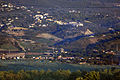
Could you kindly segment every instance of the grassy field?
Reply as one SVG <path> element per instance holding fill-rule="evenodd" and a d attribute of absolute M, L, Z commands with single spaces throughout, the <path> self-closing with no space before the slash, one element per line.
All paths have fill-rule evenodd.
<path fill-rule="evenodd" d="M 11 70 L 15 71 L 24 70 L 50 70 L 54 71 L 59 70 L 67 70 L 69 69 L 71 71 L 75 71 L 79 70 L 84 71 L 99 70 L 104 69 L 109 69 L 113 67 L 118 68 L 120 69 L 120 66 L 116 66 L 104 65 L 86 65 L 88 64 L 84 65 L 70 64 L 65 63 L 53 62 L 46 61 L 34 60 L 0 60 L 0 71 L 6 71 Z"/>

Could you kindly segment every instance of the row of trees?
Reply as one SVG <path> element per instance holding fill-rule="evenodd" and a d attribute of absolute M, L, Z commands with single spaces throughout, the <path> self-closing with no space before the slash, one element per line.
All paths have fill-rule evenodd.
<path fill-rule="evenodd" d="M 17 72 L 11 71 L 0 71 L 0 80 L 119 80 L 120 78 L 120 69 L 113 69 L 115 68 L 111 69 L 107 70 L 107 69 L 99 71 L 89 71 L 91 72 L 82 71 L 82 72 L 78 70 L 79 71 L 73 72 L 72 72 L 69 70 L 62 70 L 52 71 L 50 70 L 46 71 L 42 70 L 40 71 L 36 70 L 26 71 L 22 70 Z"/>

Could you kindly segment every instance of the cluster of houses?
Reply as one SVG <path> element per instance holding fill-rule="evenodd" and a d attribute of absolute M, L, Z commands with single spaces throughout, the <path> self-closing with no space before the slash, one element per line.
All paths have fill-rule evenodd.
<path fill-rule="evenodd" d="M 15 6 L 10 3 L 1 3 L 0 11 L 3 11 L 1 12 L 5 11 L 20 10 L 24 10 L 28 12 L 29 13 L 31 14 L 27 14 L 34 19 L 34 23 L 31 24 L 31 23 L 28 25 L 30 29 L 31 28 L 37 26 L 46 27 L 52 24 L 65 25 L 70 25 L 78 27 L 80 26 L 84 26 L 84 24 L 80 22 L 70 21 L 67 22 L 62 20 L 58 20 L 52 16 L 50 15 L 48 14 L 50 13 L 40 12 L 42 11 L 37 11 L 36 13 L 24 6 Z M 24 34 L 25 33 L 21 30 L 28 30 L 28 28 L 21 27 L 13 25 L 12 23 L 20 18 L 19 16 L 16 16 L 13 18 L 8 17 L 5 21 L 4 19 L 6 26 L 10 26 L 9 27 L 9 30 L 5 32 L 9 33 L 7 34 L 12 34 L 16 36 L 23 36 Z M 3 23 L 0 23 L 1 28 L 3 26 L 5 26 Z M 68 12 L 72 13 L 70 12 L 76 12 L 75 10 L 72 10 Z M 79 11 L 78 11 L 79 14 L 81 12 Z M 11 31 L 14 30 L 16 31 Z M 17 31 L 20 30 L 22 31 Z M 32 14 L 33 13 L 35 14 Z"/>
<path fill-rule="evenodd" d="M 8 30 L 5 30 L 6 33 L 15 35 L 16 36 L 23 36 L 24 34 L 25 33 L 21 31 L 20 33 L 20 30 L 27 30 L 27 28 L 19 27 L 17 27 L 17 26 L 13 24 L 16 20 L 19 20 L 19 16 L 7 16 L 3 19 L 1 20 L 4 20 L 0 22 L 0 27 L 8 27 Z M 0 12 L 8 12 L 19 10 L 24 10 L 28 8 L 24 6 L 15 6 L 10 3 L 1 2 L 0 5 Z M 16 32 L 12 30 L 18 30 Z M 19 29 L 19 33 L 18 31 Z M 3 13 L 3 14 L 4 14 L 5 13 Z"/>
<path fill-rule="evenodd" d="M 0 3 L 1 7 L 0 11 L 10 11 L 14 10 L 15 5 L 14 7 L 12 4 L 8 3 L 9 4 L 5 3 L 1 3 L 1 5 Z"/>
<path fill-rule="evenodd" d="M 71 60 L 75 58 L 73 57 L 62 57 L 61 55 L 56 58 L 52 56 L 49 55 L 51 54 L 40 54 L 43 56 L 39 56 L 35 57 L 34 56 L 30 59 L 34 59 L 39 60 L 37 59 L 42 60 L 56 60 L 54 59 L 61 60 L 59 59 L 67 60 Z M 1 54 L 0 57 L 0 59 L 24 59 L 26 54 L 24 53 L 4 53 L 6 54 Z"/>
<path fill-rule="evenodd" d="M 50 22 L 55 23 L 59 25 L 72 25 L 77 27 L 82 26 L 84 26 L 83 23 L 79 22 L 71 22 L 73 21 L 69 22 L 66 22 L 59 20 L 54 19 L 53 17 L 48 15 L 48 13 L 44 13 L 46 14 L 38 14 L 32 17 L 34 18 L 36 22 L 33 24 L 30 25 L 30 27 L 34 27 L 35 25 L 35 23 L 39 23 L 41 24 L 39 26 L 45 27 L 43 26 L 48 26 L 48 25 Z M 48 24 L 42 24 L 43 19 L 44 21 L 45 19 L 47 23 L 48 21 Z"/>
<path fill-rule="evenodd" d="M 25 53 L 7 53 L 5 54 L 0 54 L 0 59 L 4 59 L 2 60 L 9 59 L 24 59 L 25 57 Z"/>
<path fill-rule="evenodd" d="M 0 59 L 4 60 L 15 59 L 25 59 L 29 58 L 27 59 L 40 60 L 46 60 L 55 61 L 59 61 L 64 63 L 68 63 L 83 64 L 104 64 L 104 61 L 99 57 L 72 57 L 74 56 L 68 57 L 69 56 L 65 57 L 60 55 L 59 56 L 55 56 L 54 54 L 51 55 L 50 53 L 46 54 L 42 53 L 38 53 L 34 54 L 33 52 L 34 56 L 30 57 L 26 57 L 26 54 L 29 55 L 26 53 L 6 53 L 4 54 L 0 54 Z M 118 57 L 114 57 L 112 60 L 112 62 L 116 63 L 114 64 L 119 64 L 120 63 L 119 60 L 120 58 Z M 31 53 L 30 55 L 32 55 Z"/>
<path fill-rule="evenodd" d="M 23 9 L 27 9 L 27 7 L 23 6 L 14 6 L 13 4 L 9 3 L 1 2 L 0 5 L 0 11 L 4 12 L 2 11 L 8 11 L 9 12 L 15 10 Z"/>
<path fill-rule="evenodd" d="M 40 56 L 38 57 L 32 57 L 32 59 L 41 60 L 54 60 L 56 58 L 52 57 L 44 56 L 45 57 Z"/>
<path fill-rule="evenodd" d="M 33 57 L 30 59 L 41 60 L 46 60 L 59 61 L 65 63 L 74 63 L 74 62 L 76 58 L 76 57 L 64 57 L 60 55 L 55 57 L 51 56 L 47 56 L 49 55 L 45 56 L 41 56 Z M 79 62 L 77 63 L 82 64 L 86 64 L 87 62 L 86 63 L 85 58 L 81 57 L 79 58 Z M 77 58 L 78 58 L 79 57 L 77 57 Z"/>
<path fill-rule="evenodd" d="M 33 18 L 35 22 L 34 23 L 29 25 L 30 28 L 37 26 L 36 25 L 42 27 L 47 27 L 47 26 L 52 24 L 65 25 L 70 25 L 78 27 L 80 27 L 84 26 L 84 24 L 80 22 L 71 21 L 67 22 L 62 20 L 58 20 L 52 16 L 50 15 L 48 14 L 50 13 L 46 13 L 39 11 L 38 11 L 34 14 L 36 15 L 31 15 Z M 30 10 L 28 10 L 32 13 L 34 13 Z M 38 24 L 39 24 L 40 25 L 38 25 Z"/>
<path fill-rule="evenodd" d="M 79 22 L 75 22 L 71 21 L 67 22 L 55 19 L 55 17 L 54 19 L 52 15 L 51 17 L 48 13 L 40 12 L 42 11 L 38 11 L 37 10 L 36 15 L 33 16 L 31 13 L 30 17 L 31 16 L 34 18 L 35 22 L 35 23 L 29 25 L 29 27 L 33 27 L 37 24 L 39 23 L 39 26 L 46 27 L 48 26 L 50 22 L 55 23 L 59 25 L 72 25 L 77 27 L 82 26 L 84 26 L 83 23 Z M 28 7 L 22 6 L 15 6 L 10 3 L 3 3 L 1 4 L 2 8 L 0 10 L 3 11 L 8 10 L 6 11 L 11 11 L 17 9 L 17 10 L 22 9 L 23 10 L 27 10 L 27 12 L 34 13 L 30 10 L 26 8 Z M 70 10 L 69 13 L 80 13 L 80 11 L 72 10 Z M 47 24 L 44 24 L 44 22 L 45 20 L 46 22 L 45 23 Z M 17 17 L 16 19 L 18 19 Z M 49 23 L 46 23 L 47 22 Z"/>
<path fill-rule="evenodd" d="M 62 57 L 61 55 L 56 58 L 52 56 L 44 56 L 32 57 L 32 59 L 36 59 L 45 60 L 72 60 L 76 57 Z"/>
<path fill-rule="evenodd" d="M 76 57 L 62 57 L 61 55 L 56 58 L 59 60 L 61 59 L 66 60 L 71 60 L 75 58 Z"/>

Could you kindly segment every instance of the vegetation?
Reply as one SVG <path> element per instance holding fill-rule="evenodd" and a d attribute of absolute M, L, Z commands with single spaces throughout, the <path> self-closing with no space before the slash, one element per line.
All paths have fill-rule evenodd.
<path fill-rule="evenodd" d="M 49 71 L 40 70 L 42 71 L 35 70 L 27 71 L 21 70 L 17 72 L 9 71 L 0 71 L 0 80 L 119 80 L 120 78 L 120 69 L 115 69 L 114 68 L 107 70 L 107 69 L 99 71 L 89 71 L 91 72 L 82 71 L 82 72 L 78 70 L 79 71 L 73 72 L 72 72 L 69 70 L 60 70 L 54 71 L 48 70 Z"/>
<path fill-rule="evenodd" d="M 68 69 L 73 72 L 78 70 L 83 71 L 88 71 L 99 70 L 103 69 L 101 70 L 107 69 L 111 69 L 113 67 L 117 68 L 115 69 L 120 69 L 120 66 L 114 65 L 116 66 L 110 65 L 94 65 L 84 64 L 80 65 L 76 64 L 63 63 L 55 61 L 43 60 L 37 60 L 27 59 L 23 60 L 21 59 L 19 60 L 0 60 L 0 71 L 5 71 L 14 70 L 12 71 L 26 70 L 26 71 L 29 70 L 42 70 L 42 69 L 46 71 L 50 69 L 50 70 L 54 71 L 59 70 L 66 70 Z"/>

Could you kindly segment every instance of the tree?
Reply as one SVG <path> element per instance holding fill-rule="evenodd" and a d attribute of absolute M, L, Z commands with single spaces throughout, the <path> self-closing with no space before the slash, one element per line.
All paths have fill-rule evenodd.
<path fill-rule="evenodd" d="M 120 80 L 120 71 L 118 72 L 117 72 L 113 75 L 114 79 L 115 80 Z"/>
<path fill-rule="evenodd" d="M 81 74 L 81 71 L 79 70 L 75 72 L 73 72 L 71 73 L 69 79 L 70 80 L 76 80 L 74 79 L 78 78 L 82 76 Z"/>
<path fill-rule="evenodd" d="M 99 72 L 92 71 L 88 73 L 84 76 L 84 80 L 100 80 L 100 76 Z"/>
<path fill-rule="evenodd" d="M 54 72 L 53 73 L 53 78 L 56 80 L 68 80 L 71 73 L 70 70 L 58 70 Z"/>
<path fill-rule="evenodd" d="M 113 80 L 113 75 L 110 68 L 108 71 L 106 68 L 105 70 L 100 72 L 100 79 L 103 80 Z"/>
<path fill-rule="evenodd" d="M 75 79 L 77 80 L 84 80 L 83 77 L 79 77 L 77 78 Z"/>

